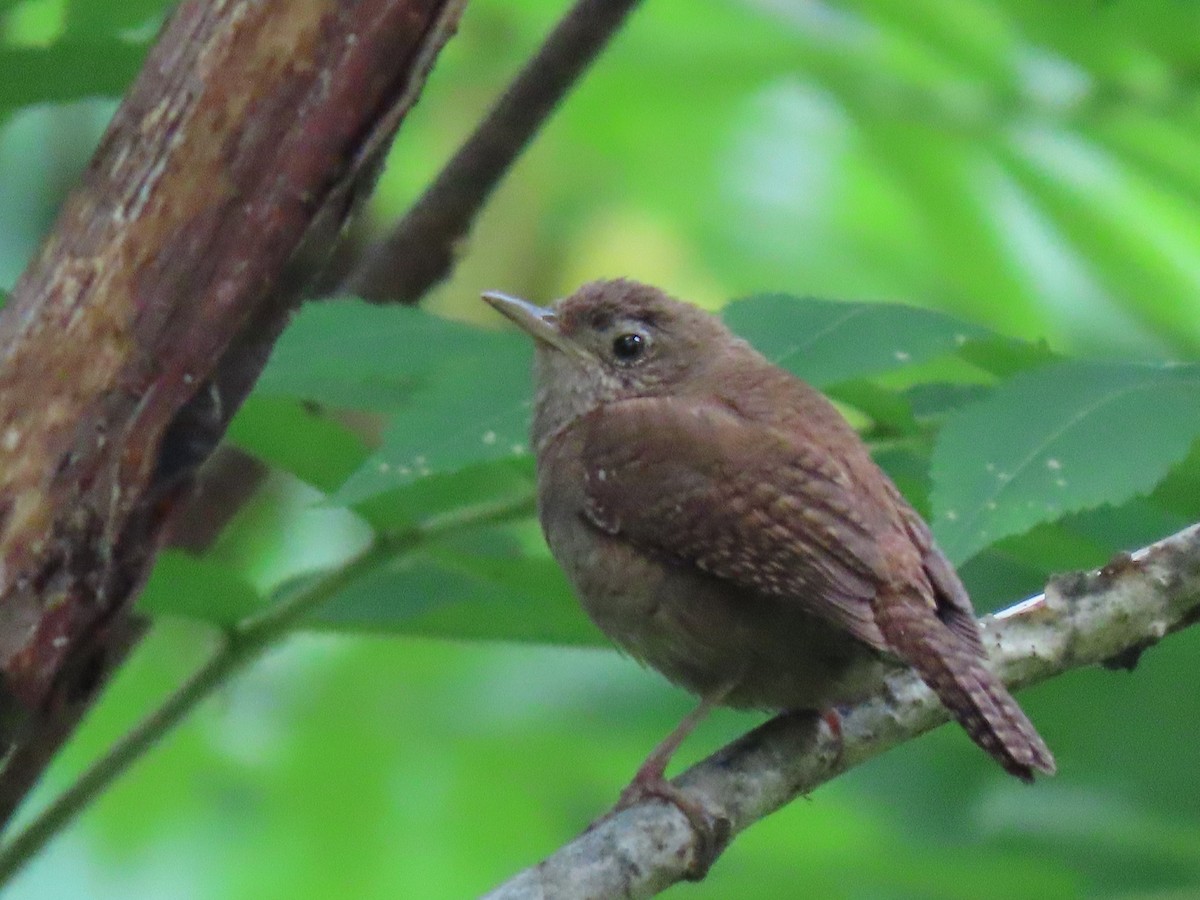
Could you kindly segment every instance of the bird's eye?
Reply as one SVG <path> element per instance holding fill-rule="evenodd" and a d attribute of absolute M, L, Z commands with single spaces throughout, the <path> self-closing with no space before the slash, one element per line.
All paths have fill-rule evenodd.
<path fill-rule="evenodd" d="M 620 334 L 613 341 L 612 348 L 614 356 L 618 359 L 624 361 L 631 361 L 642 355 L 647 345 L 647 339 L 641 334 L 632 332 Z"/>

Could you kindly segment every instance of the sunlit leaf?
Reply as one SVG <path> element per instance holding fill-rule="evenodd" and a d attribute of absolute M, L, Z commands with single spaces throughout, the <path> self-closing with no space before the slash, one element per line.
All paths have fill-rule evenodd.
<path fill-rule="evenodd" d="M 452 367 L 440 369 L 426 380 L 412 406 L 393 417 L 378 451 L 347 480 L 335 496 L 335 502 L 354 503 L 391 488 L 440 472 L 449 472 L 473 464 L 522 456 L 528 453 L 530 374 L 530 347 L 510 335 L 495 335 L 496 341 L 486 352 L 458 357 Z"/>
<path fill-rule="evenodd" d="M 140 27 L 152 22 L 172 5 L 165 0 L 70 0 L 66 14 L 67 33 L 93 37 L 98 33 L 119 33 L 125 30 Z"/>
<path fill-rule="evenodd" d="M 84 42 L 63 42 L 44 47 L 0 47 L 0 70 L 6 74 L 0 81 L 0 115 L 22 106 L 38 103 L 63 102 L 92 97 L 119 97 L 136 74 L 146 53 L 146 45 L 113 38 Z"/>
<path fill-rule="evenodd" d="M 366 460 L 369 452 L 360 438 L 321 410 L 305 408 L 303 403 L 290 398 L 255 395 L 247 399 L 231 423 L 226 438 L 264 461 L 287 470 L 309 484 L 327 492 L 333 491 Z"/>
<path fill-rule="evenodd" d="M 138 611 L 152 615 L 173 615 L 221 625 L 231 625 L 261 608 L 262 600 L 252 586 L 226 564 L 194 557 L 180 551 L 168 550 L 159 555 L 149 580 L 138 601 Z"/>
<path fill-rule="evenodd" d="M 1139 297 L 1133 316 L 1121 315 L 1127 331 L 1142 330 L 1145 338 L 1170 336 L 1176 350 L 1194 354 L 1200 347 L 1200 308 L 1182 298 L 1193 298 L 1200 289 L 1200 236 L 1194 232 L 1191 202 L 1121 168 L 1112 157 L 1080 135 L 1052 127 L 1033 126 L 1016 132 L 1008 163 L 1025 184 L 1064 241 L 1086 262 L 1087 270 L 1099 286 L 1092 302 L 1094 318 L 1108 315 L 1109 295 Z"/>
<path fill-rule="evenodd" d="M 871 418 L 877 428 L 885 431 L 904 434 L 915 432 L 918 428 L 910 402 L 903 393 L 882 387 L 871 381 L 859 380 L 844 383 L 829 391 L 829 396 L 840 403 L 847 404 Z"/>
<path fill-rule="evenodd" d="M 904 367 L 953 352 L 972 339 L 987 336 L 987 330 L 943 314 L 901 305 L 840 302 L 776 295 L 764 295 L 731 303 L 724 312 L 726 323 L 770 359 L 817 386 L 827 386 Z"/>
<path fill-rule="evenodd" d="M 1013 375 L 1020 371 L 1038 367 L 1063 358 L 1055 353 L 1043 342 L 1028 342 L 1000 335 L 990 335 L 986 337 L 968 341 L 957 351 L 960 357 L 975 366 L 994 375 L 1004 377 Z"/>
<path fill-rule="evenodd" d="M 303 309 L 281 339 L 257 387 L 256 395 L 297 397 L 335 407 L 370 410 L 389 415 L 381 447 L 350 474 L 336 494 L 335 502 L 351 504 L 430 475 L 490 460 L 511 458 L 526 453 L 531 349 L 528 341 L 511 332 L 490 331 L 441 318 L 413 308 L 370 305 L 355 300 L 312 304 Z"/>
<path fill-rule="evenodd" d="M 1151 490 L 1187 452 L 1200 431 L 1200 366 L 1178 366 L 1089 363 L 1064 363 L 1020 374 L 995 389 L 988 398 L 951 416 L 938 437 L 932 462 L 934 531 L 951 560 L 964 561 L 991 543 L 1068 512 L 1119 502 Z"/>

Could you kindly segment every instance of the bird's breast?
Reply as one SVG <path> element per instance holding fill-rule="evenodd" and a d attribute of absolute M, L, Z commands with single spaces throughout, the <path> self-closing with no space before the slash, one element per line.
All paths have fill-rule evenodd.
<path fill-rule="evenodd" d="M 583 472 L 581 434 L 569 429 L 544 448 L 538 459 L 539 517 L 551 552 L 563 568 L 586 613 L 611 640 L 630 655 L 663 673 L 669 680 L 699 695 L 711 694 L 734 684 L 726 702 L 731 705 L 774 709 L 823 708 L 859 699 L 880 676 L 879 656 L 845 632 L 808 613 L 796 602 L 749 592 L 688 565 L 634 545 L 622 536 L 617 522 L 601 528 L 587 514 L 587 479 L 597 474 Z"/>

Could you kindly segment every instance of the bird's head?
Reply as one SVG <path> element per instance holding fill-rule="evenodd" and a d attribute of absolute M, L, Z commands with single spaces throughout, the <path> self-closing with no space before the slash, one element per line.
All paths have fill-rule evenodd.
<path fill-rule="evenodd" d="M 632 398 L 687 393 L 689 385 L 704 377 L 714 360 L 731 346 L 744 346 L 716 316 L 673 298 L 655 287 L 624 279 L 591 282 L 547 309 L 500 293 L 485 293 L 483 299 L 536 339 L 536 379 L 540 405 L 546 401 L 580 415 L 601 404 Z"/>

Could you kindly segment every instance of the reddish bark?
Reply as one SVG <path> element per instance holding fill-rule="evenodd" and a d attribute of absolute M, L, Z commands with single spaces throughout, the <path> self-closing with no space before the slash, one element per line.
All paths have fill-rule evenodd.
<path fill-rule="evenodd" d="M 328 251 L 453 26 L 464 0 L 227 0 L 186 0 L 171 17 L 44 246 L 17 284 L 0 320 L 0 742 L 11 753 L 0 773 L 0 821 L 4 820 L 86 706 L 134 633 L 126 615 L 161 539 L 167 517 L 252 383 L 290 309 Z"/>

